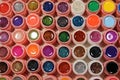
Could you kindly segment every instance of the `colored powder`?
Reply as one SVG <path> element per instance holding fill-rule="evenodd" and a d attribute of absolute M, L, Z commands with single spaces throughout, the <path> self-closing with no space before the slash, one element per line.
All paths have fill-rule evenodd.
<path fill-rule="evenodd" d="M 0 57 L 6 57 L 8 53 L 8 51 L 6 47 L 0 47 Z"/>
<path fill-rule="evenodd" d="M 13 46 L 12 53 L 15 57 L 19 57 L 23 55 L 23 48 L 20 46 L 18 45 L 14 47 Z"/>
<path fill-rule="evenodd" d="M 12 21 L 12 22 L 15 26 L 19 26 L 23 24 L 23 18 L 20 16 L 15 16 Z"/>
<path fill-rule="evenodd" d="M 87 19 L 87 23 L 93 28 L 94 28 L 98 27 L 100 22 L 100 18 L 95 14 L 90 15 Z"/>
<path fill-rule="evenodd" d="M 116 48 L 113 46 L 108 46 L 106 49 L 105 53 L 109 58 L 113 58 L 117 56 L 118 52 Z"/>
<path fill-rule="evenodd" d="M 44 39 L 47 41 L 52 41 L 54 38 L 54 33 L 53 32 L 48 30 L 49 31 L 46 31 L 43 35 Z"/>
<path fill-rule="evenodd" d="M 63 33 L 62 31 L 59 35 L 59 40 L 62 42 L 67 42 L 70 38 L 70 36 L 68 32 L 63 31 Z"/>
<path fill-rule="evenodd" d="M 75 47 L 74 51 L 74 55 L 77 57 L 83 57 L 85 54 L 85 50 L 82 46 L 78 46 L 76 47 Z"/>
<path fill-rule="evenodd" d="M 77 27 L 81 27 L 83 25 L 84 21 L 83 17 L 79 16 L 74 16 L 76 17 L 73 17 L 72 21 L 74 26 Z"/>
<path fill-rule="evenodd" d="M 12 69 L 16 72 L 20 72 L 23 68 L 23 64 L 19 61 L 14 62 L 12 65 Z"/>
<path fill-rule="evenodd" d="M 78 14 L 82 15 L 85 11 L 85 3 L 81 0 L 74 0 L 71 5 L 71 10 L 73 14 Z"/>
<path fill-rule="evenodd" d="M 118 37 L 117 33 L 116 33 L 113 31 L 108 31 L 106 34 L 106 40 L 110 42 L 112 42 L 116 41 Z"/>
<path fill-rule="evenodd" d="M 27 80 L 38 80 L 40 79 L 36 76 L 29 76 L 31 77 Z"/>
<path fill-rule="evenodd" d="M 100 7 L 99 3 L 97 1 L 93 0 L 92 0 L 88 3 L 88 7 L 89 11 L 94 12 L 98 11 Z"/>
<path fill-rule="evenodd" d="M 9 34 L 6 32 L 0 32 L 0 42 L 5 42 L 9 40 Z"/>
<path fill-rule="evenodd" d="M 114 28 L 116 21 L 116 19 L 112 16 L 106 16 L 103 21 L 104 26 L 108 28 Z"/>
<path fill-rule="evenodd" d="M 84 32 L 80 31 L 77 31 L 76 33 L 75 31 L 74 38 L 77 42 L 81 42 L 84 41 L 86 36 Z"/>
<path fill-rule="evenodd" d="M 119 66 L 114 62 L 109 62 L 108 64 L 107 62 L 106 68 L 109 74 L 113 74 L 117 73 L 119 69 L 118 70 Z"/>
<path fill-rule="evenodd" d="M 87 67 L 86 66 L 83 62 L 77 62 L 74 67 L 76 72 L 79 73 L 84 73 Z"/>
<path fill-rule="evenodd" d="M 8 69 L 8 65 L 4 62 L 0 62 L 0 73 L 5 73 Z"/>
<path fill-rule="evenodd" d="M 100 63 L 96 62 L 92 63 L 90 67 L 91 71 L 95 74 L 99 74 L 102 70 L 102 65 Z"/>
<path fill-rule="evenodd" d="M 50 16 L 47 16 L 43 17 L 42 23 L 46 26 L 50 26 L 53 22 L 53 18 Z"/>
<path fill-rule="evenodd" d="M 24 34 L 20 29 L 19 31 L 15 31 L 13 34 L 13 36 L 16 42 L 17 40 L 18 42 L 22 40 L 24 36 Z"/>
<path fill-rule="evenodd" d="M 9 8 L 8 4 L 4 3 L 1 3 L 0 6 L 0 12 L 3 13 L 7 13 L 9 11 L 10 7 Z"/>
<path fill-rule="evenodd" d="M 39 24 L 40 19 L 38 15 L 34 14 L 30 14 L 27 16 L 27 20 L 26 20 L 28 24 L 28 25 L 32 26 L 36 26 L 37 24 L 38 22 Z"/>
<path fill-rule="evenodd" d="M 69 72 L 70 70 L 70 66 L 67 62 L 63 62 L 61 63 L 60 63 L 59 67 L 59 71 L 64 74 Z"/>
<path fill-rule="evenodd" d="M 0 78 L 0 80 L 6 80 L 6 78 Z"/>
<path fill-rule="evenodd" d="M 115 78 L 114 78 L 110 78 L 110 80 L 119 80 Z"/>
<path fill-rule="evenodd" d="M 103 11 L 107 13 L 109 13 L 113 12 L 116 8 L 116 7 L 115 3 L 111 0 L 107 0 L 103 2 L 102 7 Z"/>
<path fill-rule="evenodd" d="M 14 5 L 14 10 L 17 12 L 21 12 L 23 10 L 24 6 L 24 4 L 18 1 L 18 3 L 17 1 Z"/>
<path fill-rule="evenodd" d="M 47 1 L 43 4 L 43 10 L 44 10 L 48 12 L 52 11 L 54 6 L 53 5 L 55 4 L 51 3 L 53 2 Z"/>
<path fill-rule="evenodd" d="M 57 7 L 58 10 L 62 13 L 66 12 L 68 9 L 68 4 L 65 2 L 60 2 Z"/>
<path fill-rule="evenodd" d="M 23 79 L 19 77 L 16 77 L 12 80 L 23 80 Z"/>
<path fill-rule="evenodd" d="M 118 4 L 118 10 L 120 13 L 120 4 Z"/>
<path fill-rule="evenodd" d="M 39 47 L 35 44 L 30 44 L 27 50 L 28 51 L 28 55 L 32 57 L 37 56 L 35 55 L 39 54 Z"/>
<path fill-rule="evenodd" d="M 60 80 L 69 80 L 69 78 L 65 77 L 64 77 Z"/>
<path fill-rule="evenodd" d="M 0 28 L 1 28 L 10 27 L 6 25 L 8 25 L 8 19 L 5 17 L 0 17 Z"/>
<path fill-rule="evenodd" d="M 47 61 L 43 64 L 43 68 L 45 72 L 49 72 L 48 73 L 53 71 L 54 70 L 54 66 L 53 62 L 49 61 Z"/>
<path fill-rule="evenodd" d="M 101 56 L 101 52 L 102 52 L 100 48 L 96 46 L 93 46 L 90 50 L 89 52 L 90 54 L 93 58 L 97 58 Z"/>
<path fill-rule="evenodd" d="M 47 47 L 46 45 L 43 49 L 43 54 L 48 57 L 53 55 L 54 54 L 54 50 L 52 46 L 47 45 Z"/>
<path fill-rule="evenodd" d="M 30 30 L 28 34 L 29 39 L 34 40 L 38 39 L 39 35 L 39 32 L 35 30 Z"/>
<path fill-rule="evenodd" d="M 34 0 L 30 1 L 28 4 L 28 8 L 32 11 L 36 10 L 37 9 L 39 5 L 37 4 L 39 3 Z"/>
<path fill-rule="evenodd" d="M 38 69 L 39 63 L 35 60 L 30 60 L 27 65 L 28 69 L 31 71 L 36 71 Z"/>
<path fill-rule="evenodd" d="M 63 46 L 59 48 L 59 50 L 58 54 L 61 58 L 65 58 L 68 57 L 69 53 L 69 49 L 67 47 Z"/>
<path fill-rule="evenodd" d="M 93 31 L 92 33 L 91 31 L 90 38 L 93 42 L 99 42 L 100 41 L 102 37 L 100 33 L 101 32 L 95 31 Z"/>
<path fill-rule="evenodd" d="M 61 27 L 66 27 L 68 24 L 68 19 L 66 17 L 62 16 L 63 17 L 59 17 L 57 21 L 57 24 Z"/>

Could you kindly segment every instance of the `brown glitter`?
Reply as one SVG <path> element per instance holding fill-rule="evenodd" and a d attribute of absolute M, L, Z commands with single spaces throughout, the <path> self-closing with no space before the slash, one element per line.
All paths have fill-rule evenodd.
<path fill-rule="evenodd" d="M 35 76 L 29 76 L 31 77 L 27 80 L 40 80 Z"/>
<path fill-rule="evenodd" d="M 13 63 L 12 67 L 15 72 L 18 72 L 22 70 L 23 66 L 23 64 L 19 61 L 17 61 Z"/>
<path fill-rule="evenodd" d="M 81 46 L 77 46 L 74 50 L 74 53 L 76 57 L 83 57 L 85 53 L 85 49 Z"/>
<path fill-rule="evenodd" d="M 92 64 L 90 68 L 92 72 L 96 74 L 101 72 L 102 68 L 101 64 L 97 62 L 96 62 Z"/>
<path fill-rule="evenodd" d="M 46 31 L 43 36 L 46 41 L 50 41 L 54 39 L 54 33 L 51 31 Z"/>

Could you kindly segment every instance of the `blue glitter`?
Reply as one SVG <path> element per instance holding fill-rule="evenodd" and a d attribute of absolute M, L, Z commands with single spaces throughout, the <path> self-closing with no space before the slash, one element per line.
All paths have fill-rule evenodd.
<path fill-rule="evenodd" d="M 44 3 L 43 6 L 43 10 L 47 11 L 48 12 L 52 10 L 53 8 L 53 4 L 49 1 L 48 1 Z"/>
<path fill-rule="evenodd" d="M 118 10 L 120 13 L 120 4 L 118 4 Z"/>
<path fill-rule="evenodd" d="M 53 62 L 49 61 L 47 61 L 43 64 L 43 68 L 45 72 L 52 72 L 54 68 L 54 66 Z"/>
<path fill-rule="evenodd" d="M 59 49 L 59 53 L 58 53 L 60 57 L 64 58 L 68 56 L 69 54 L 69 49 L 68 48 L 63 46 L 64 47 L 60 47 Z"/>
<path fill-rule="evenodd" d="M 79 27 L 83 25 L 84 21 L 84 19 L 80 16 L 75 16 L 72 20 L 74 26 Z"/>
<path fill-rule="evenodd" d="M 13 19 L 13 21 L 12 21 L 15 26 L 19 26 L 22 25 L 23 21 L 23 18 L 19 16 L 15 16 Z"/>
<path fill-rule="evenodd" d="M 108 57 L 112 58 L 116 57 L 117 53 L 117 49 L 113 46 L 109 46 L 109 48 L 108 46 L 105 53 Z"/>

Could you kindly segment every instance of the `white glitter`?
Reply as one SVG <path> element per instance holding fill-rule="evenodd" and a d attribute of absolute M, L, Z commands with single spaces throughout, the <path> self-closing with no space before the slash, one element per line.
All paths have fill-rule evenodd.
<path fill-rule="evenodd" d="M 32 39 L 36 39 L 38 36 L 37 32 L 32 32 L 30 35 Z"/>

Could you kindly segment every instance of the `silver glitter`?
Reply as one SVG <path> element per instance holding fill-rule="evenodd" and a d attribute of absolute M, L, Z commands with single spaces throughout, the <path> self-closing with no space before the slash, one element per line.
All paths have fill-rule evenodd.
<path fill-rule="evenodd" d="M 86 69 L 86 67 L 84 63 L 80 62 L 79 62 L 75 64 L 75 71 L 78 73 L 83 73 Z"/>
<path fill-rule="evenodd" d="M 22 11 L 24 6 L 23 5 L 21 2 L 16 2 L 14 6 L 14 10 L 17 12 L 18 12 Z"/>

